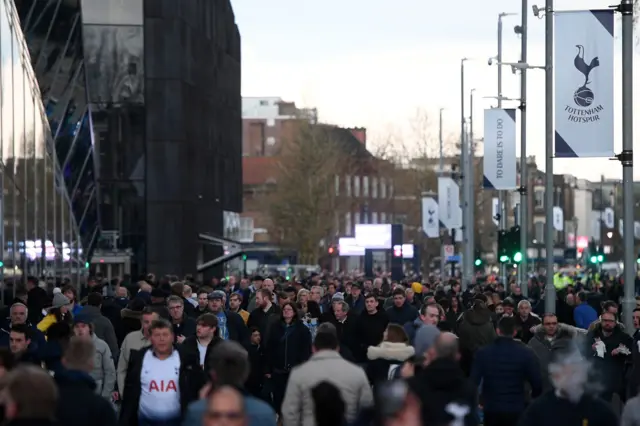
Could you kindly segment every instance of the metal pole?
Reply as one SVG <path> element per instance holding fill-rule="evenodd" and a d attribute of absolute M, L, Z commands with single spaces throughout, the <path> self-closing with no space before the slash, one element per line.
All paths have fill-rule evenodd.
<path fill-rule="evenodd" d="M 467 151 L 468 166 L 466 174 L 467 178 L 467 192 L 468 214 L 467 224 L 468 228 L 467 250 L 465 254 L 465 258 L 468 265 L 469 277 L 469 283 L 473 282 L 474 272 L 475 231 L 475 208 L 474 157 L 474 149 L 473 114 L 474 96 L 475 88 L 470 91 L 470 113 L 468 137 L 468 153 Z"/>
<path fill-rule="evenodd" d="M 545 235 L 546 267 L 545 312 L 550 313 L 555 313 L 556 303 L 556 292 L 553 284 L 554 266 L 553 250 L 554 246 L 553 211 L 553 148 L 554 136 L 553 115 L 554 111 L 553 76 L 553 35 L 553 0 L 546 0 L 545 10 L 545 176 Z"/>
<path fill-rule="evenodd" d="M 528 232 L 529 228 L 528 213 L 528 196 L 527 192 L 528 180 L 527 155 L 526 143 L 527 121 L 526 107 L 527 91 L 527 73 L 526 66 L 522 66 L 520 80 L 521 144 L 520 173 L 520 246 L 522 254 L 522 260 L 518 267 L 518 274 L 523 297 L 528 297 L 528 279 L 527 275 L 528 247 Z M 521 21 L 521 64 L 527 64 L 528 0 L 522 0 Z"/>
<path fill-rule="evenodd" d="M 498 50 L 497 54 L 498 72 L 498 108 L 502 108 L 502 40 L 503 26 L 502 21 L 504 14 L 499 14 L 498 19 Z M 498 198 L 499 226 L 498 230 L 502 230 L 506 229 L 506 213 L 504 195 L 503 191 L 498 191 Z M 500 263 L 500 275 L 506 288 L 508 288 L 508 283 L 506 279 L 506 267 L 504 263 Z"/>
<path fill-rule="evenodd" d="M 634 21 L 632 0 L 622 0 L 620 7 L 622 14 L 622 53 L 623 57 L 622 84 L 622 125 L 623 151 L 621 156 L 623 168 L 623 214 L 624 268 L 624 294 L 623 303 L 624 323 L 628 332 L 633 334 L 633 310 L 635 306 L 635 270 L 636 264 L 634 257 L 634 203 L 633 180 L 633 71 L 634 39 L 633 29 Z"/>
<path fill-rule="evenodd" d="M 461 127 L 460 132 L 461 154 L 461 170 L 462 198 L 461 196 L 463 239 L 464 247 L 463 258 L 461 262 L 462 270 L 461 282 L 462 290 L 466 290 L 469 279 L 468 263 L 466 258 L 467 252 L 469 227 L 468 218 L 468 202 L 467 197 L 468 173 L 468 141 L 466 136 L 465 121 L 465 108 L 464 65 L 466 58 L 461 59 L 460 85 L 461 97 Z"/>
<path fill-rule="evenodd" d="M 439 152 L 440 156 L 439 161 L 439 172 L 438 176 L 442 176 L 444 172 L 444 164 L 443 141 L 443 108 L 441 108 L 439 112 Z M 441 275 L 442 280 L 444 281 L 446 261 L 445 260 L 444 245 L 445 241 L 444 238 L 440 238 L 441 242 L 440 255 L 441 263 L 440 267 Z"/>

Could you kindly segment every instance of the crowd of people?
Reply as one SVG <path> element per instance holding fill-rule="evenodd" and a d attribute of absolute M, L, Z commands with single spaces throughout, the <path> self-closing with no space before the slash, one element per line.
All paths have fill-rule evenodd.
<path fill-rule="evenodd" d="M 138 281 L 126 278 L 109 282 L 94 276 L 82 287 L 48 284 L 29 277 L 25 288 L 16 288 L 14 300 L 6 309 L 0 329 L 0 405 L 5 424 L 20 426 L 80 425 L 165 426 L 333 426 L 337 425 L 432 426 L 548 426 L 640 426 L 640 307 L 634 310 L 635 330 L 627 330 L 618 322 L 622 289 L 617 279 L 589 280 L 566 286 L 558 295 L 555 313 L 544 313 L 544 279 L 530 278 L 527 299 L 515 281 L 505 286 L 498 280 L 482 280 L 463 291 L 458 280 L 439 281 L 435 278 L 394 282 L 384 275 L 371 279 L 316 274 L 301 280 L 254 276 L 198 283 L 192 278 L 148 276 Z"/>

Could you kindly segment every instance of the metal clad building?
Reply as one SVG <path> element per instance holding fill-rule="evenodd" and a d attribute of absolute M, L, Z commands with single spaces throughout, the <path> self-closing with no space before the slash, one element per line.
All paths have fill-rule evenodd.
<path fill-rule="evenodd" d="M 240 36 L 229 1 L 178 2 L 171 0 L 15 0 L 52 130 L 54 144 L 74 218 L 87 251 L 101 247 L 101 231 L 117 231 L 119 247 L 133 249 L 133 273 L 182 274 L 194 272 L 198 258 L 214 258 L 221 249 L 201 246 L 198 233 L 223 235 L 223 211 L 238 212 L 242 209 L 240 59 Z"/>

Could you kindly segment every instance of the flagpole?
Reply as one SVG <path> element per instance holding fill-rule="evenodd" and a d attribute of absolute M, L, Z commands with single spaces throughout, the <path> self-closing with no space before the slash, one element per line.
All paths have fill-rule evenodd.
<path fill-rule="evenodd" d="M 526 109 L 527 89 L 527 67 L 523 64 L 527 64 L 528 8 L 528 0 L 522 0 L 521 21 L 520 32 L 521 30 L 521 62 L 524 66 L 521 68 L 520 83 L 520 112 L 521 130 L 520 186 L 519 190 L 520 196 L 520 240 L 519 244 L 522 255 L 521 263 L 518 266 L 518 273 L 519 283 L 524 297 L 528 297 L 528 277 L 527 273 L 528 255 L 528 233 L 529 229 L 527 188 L 528 184 L 528 171 L 526 143 L 527 119 Z"/>
<path fill-rule="evenodd" d="M 554 31 L 553 0 L 546 0 L 545 9 L 545 207 L 545 232 L 546 276 L 545 299 L 545 313 L 555 313 L 556 303 L 556 295 L 553 278 L 554 274 L 554 262 L 553 251 L 554 247 L 553 210 L 553 151 L 554 133 L 553 118 L 554 108 L 553 77 Z"/>
<path fill-rule="evenodd" d="M 439 152 L 440 156 L 439 161 L 439 172 L 438 177 L 442 177 L 444 173 L 444 160 L 443 143 L 444 145 L 443 136 L 443 108 L 440 108 L 439 115 Z M 441 233 L 441 238 L 440 257 L 441 261 L 440 264 L 441 278 L 444 283 L 446 262 L 444 250 L 444 246 L 445 240 Z M 438 226 L 439 229 L 439 223 Z"/>
<path fill-rule="evenodd" d="M 460 82 L 461 96 L 461 125 L 460 132 L 461 154 L 461 164 L 460 171 L 462 188 L 462 200 L 461 198 L 462 212 L 463 242 L 463 259 L 461 259 L 461 270 L 462 274 L 461 285 L 463 291 L 466 290 L 469 280 L 468 262 L 466 258 L 466 249 L 468 239 L 467 236 L 469 231 L 468 214 L 468 201 L 467 196 L 468 174 L 468 139 L 466 134 L 465 117 L 465 108 L 464 65 L 468 58 L 461 58 Z M 455 237 L 453 243 L 455 246 Z"/>
<path fill-rule="evenodd" d="M 635 41 L 633 27 L 634 23 L 633 0 L 622 0 L 618 10 L 622 13 L 622 126 L 623 151 L 619 157 L 623 167 L 623 213 L 624 269 L 624 293 L 623 304 L 624 322 L 627 331 L 631 334 L 633 330 L 633 310 L 635 306 L 635 271 L 636 265 L 634 253 L 634 203 L 633 180 L 633 55 Z"/>

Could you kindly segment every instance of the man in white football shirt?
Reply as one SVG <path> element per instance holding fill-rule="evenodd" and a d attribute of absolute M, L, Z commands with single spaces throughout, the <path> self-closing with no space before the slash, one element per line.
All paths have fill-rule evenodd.
<path fill-rule="evenodd" d="M 132 353 L 130 359 L 124 387 L 126 397 L 123 399 L 119 424 L 137 426 L 180 426 L 182 415 L 188 404 L 198 398 L 198 393 L 206 381 L 197 354 L 174 345 L 174 336 L 172 324 L 162 318 L 152 322 L 150 329 L 151 346 Z"/>

